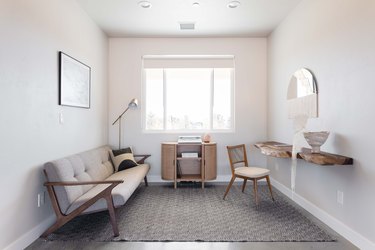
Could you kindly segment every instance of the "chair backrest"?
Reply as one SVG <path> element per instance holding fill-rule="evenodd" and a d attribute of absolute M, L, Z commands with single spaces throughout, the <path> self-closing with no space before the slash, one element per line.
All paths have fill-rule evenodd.
<path fill-rule="evenodd" d="M 231 146 L 227 146 L 228 155 L 230 163 L 232 174 L 234 174 L 234 171 L 236 167 L 239 167 L 248 166 L 246 151 L 246 148 L 244 144 L 240 144 L 240 145 Z"/>

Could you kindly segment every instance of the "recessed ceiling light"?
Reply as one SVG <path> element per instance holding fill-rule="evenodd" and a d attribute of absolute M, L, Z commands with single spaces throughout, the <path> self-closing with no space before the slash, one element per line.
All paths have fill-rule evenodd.
<path fill-rule="evenodd" d="M 200 7 L 200 3 L 199 2 L 195 2 L 191 5 L 194 7 Z"/>
<path fill-rule="evenodd" d="M 137 3 L 139 4 L 138 5 L 142 7 L 143 8 L 151 8 L 152 6 L 152 4 L 148 1 L 141 1 Z"/>
<path fill-rule="evenodd" d="M 241 3 L 238 1 L 232 1 L 228 3 L 227 7 L 230 8 L 237 8 Z"/>

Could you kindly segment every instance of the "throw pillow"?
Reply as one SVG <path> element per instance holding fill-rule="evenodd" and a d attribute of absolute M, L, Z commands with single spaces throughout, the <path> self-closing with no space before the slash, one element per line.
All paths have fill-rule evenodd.
<path fill-rule="evenodd" d="M 128 148 L 125 148 L 117 150 L 112 150 L 114 156 L 118 156 L 118 155 L 126 153 L 131 153 L 132 155 L 132 148 L 130 147 L 126 147 Z"/>
<path fill-rule="evenodd" d="M 133 155 L 132 150 L 130 147 L 122 149 L 110 151 L 110 155 L 113 163 L 114 164 L 115 172 L 121 171 L 127 169 L 137 166 L 139 166 L 138 165 L 135 160 Z"/>

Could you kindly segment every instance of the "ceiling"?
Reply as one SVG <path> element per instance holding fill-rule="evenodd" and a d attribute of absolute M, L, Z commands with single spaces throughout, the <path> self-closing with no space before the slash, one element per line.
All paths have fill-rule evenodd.
<path fill-rule="evenodd" d="M 142 0 L 77 0 L 78 2 L 88 14 L 108 36 L 113 37 L 234 37 L 261 37 L 266 36 L 275 29 L 278 25 L 301 0 L 238 0 L 241 4 L 236 8 L 228 8 L 227 5 L 232 0 L 147 0 L 152 4 L 152 8 L 141 8 L 138 3 Z M 195 30 L 180 30 L 180 23 L 191 22 L 195 23 Z M 198 2 L 200 7 L 194 7 L 193 2 Z"/>

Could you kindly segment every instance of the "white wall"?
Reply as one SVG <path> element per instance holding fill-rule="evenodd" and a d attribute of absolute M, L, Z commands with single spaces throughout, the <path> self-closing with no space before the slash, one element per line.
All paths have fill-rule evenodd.
<path fill-rule="evenodd" d="M 37 209 L 37 193 L 44 190 L 42 185 L 45 180 L 42 174 L 42 164 L 48 161 L 93 148 L 107 143 L 107 68 L 108 42 L 106 37 L 89 18 L 74 0 L 36 0 L 32 1 L 10 0 L 1 0 L 0 5 L 0 110 L 1 117 L 0 128 L 0 154 L 1 164 L 0 187 L 1 191 L 0 214 L 0 249 L 20 249 L 31 243 L 46 227 L 45 221 L 51 222 L 52 210 L 49 204 Z M 58 105 L 58 51 L 63 51 L 92 67 L 91 95 L 91 109 L 64 107 Z M 63 112 L 65 123 L 61 126 L 58 121 L 58 113 Z"/>
<path fill-rule="evenodd" d="M 110 38 L 109 43 L 109 85 L 109 143 L 114 147 L 118 147 L 118 125 L 112 126 L 110 125 L 126 107 L 129 101 L 136 96 L 140 101 L 140 105 L 142 109 L 141 88 L 141 57 L 145 55 L 156 54 L 176 55 L 193 54 L 197 55 L 224 54 L 234 55 L 236 67 L 235 100 L 236 111 L 235 115 L 236 131 L 231 133 L 212 134 L 212 139 L 218 143 L 218 171 L 219 179 L 228 181 L 230 173 L 225 145 L 245 143 L 249 146 L 254 142 L 264 140 L 266 136 L 266 70 L 267 44 L 265 38 L 161 38 Z M 158 134 L 142 133 L 141 124 L 141 110 L 129 110 L 123 118 L 123 146 L 131 145 L 136 153 L 151 153 L 150 163 L 152 167 L 149 176 L 151 180 L 161 181 L 161 164 L 160 160 L 161 150 L 160 143 L 166 141 L 176 141 L 179 134 L 156 133 Z M 258 151 L 249 147 L 250 152 L 250 163 L 265 165 L 265 157 L 260 155 Z"/>
<path fill-rule="evenodd" d="M 359 234 L 359 238 L 375 242 L 375 201 L 374 197 L 375 183 L 375 174 L 374 159 L 372 150 L 375 137 L 373 132 L 375 100 L 374 96 L 375 90 L 374 74 L 375 64 L 375 1 L 371 0 L 304 0 L 269 37 L 268 55 L 268 135 L 269 139 L 292 143 L 292 121 L 287 119 L 286 99 L 288 83 L 294 71 L 302 67 L 307 67 L 316 75 L 319 93 L 319 118 L 309 120 L 307 129 L 311 131 L 330 130 L 331 134 L 322 149 L 325 151 L 354 157 L 354 166 L 319 166 L 298 160 L 296 188 L 297 194 L 304 198 L 354 231 L 353 235 Z M 273 178 L 284 185 L 290 187 L 290 160 L 270 158 L 269 162 Z M 336 190 L 344 191 L 344 206 L 339 205 L 336 201 Z M 372 244 L 368 242 L 361 246 L 365 248 Z"/>

